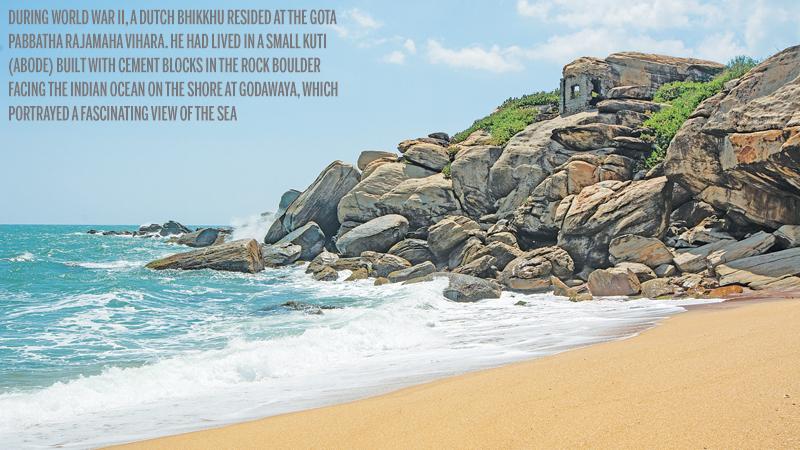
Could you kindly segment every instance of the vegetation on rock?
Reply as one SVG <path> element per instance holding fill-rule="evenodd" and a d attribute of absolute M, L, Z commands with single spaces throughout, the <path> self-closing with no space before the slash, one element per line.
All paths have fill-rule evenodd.
<path fill-rule="evenodd" d="M 451 141 L 457 143 L 464 141 L 470 134 L 478 130 L 485 130 L 492 135 L 493 145 L 503 145 L 513 136 L 535 121 L 539 111 L 537 106 L 549 105 L 558 108 L 560 91 L 557 89 L 549 92 L 540 91 L 517 98 L 510 98 L 505 101 L 493 112 L 487 116 L 474 122 L 469 128 L 454 135 Z"/>
<path fill-rule="evenodd" d="M 643 125 L 653 131 L 643 136 L 654 143 L 654 149 L 645 162 L 646 168 L 650 169 L 662 161 L 665 157 L 667 148 L 678 130 L 702 101 L 720 92 L 726 82 L 740 77 L 759 63 L 756 59 L 745 56 L 739 56 L 734 58 L 728 63 L 725 71 L 713 79 L 707 82 L 680 81 L 665 84 L 659 88 L 654 97 L 654 101 L 667 104 L 671 106 L 654 113 Z"/>

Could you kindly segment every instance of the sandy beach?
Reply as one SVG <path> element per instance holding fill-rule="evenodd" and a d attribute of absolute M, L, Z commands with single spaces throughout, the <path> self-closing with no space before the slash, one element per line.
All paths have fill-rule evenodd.
<path fill-rule="evenodd" d="M 633 338 L 591 346 L 540 359 L 440 380 L 373 398 L 214 429 L 134 443 L 118 447 L 155 449 L 196 448 L 535 448 L 800 448 L 800 332 L 800 300 L 729 302 L 719 306 L 699 308 L 671 318 Z"/>

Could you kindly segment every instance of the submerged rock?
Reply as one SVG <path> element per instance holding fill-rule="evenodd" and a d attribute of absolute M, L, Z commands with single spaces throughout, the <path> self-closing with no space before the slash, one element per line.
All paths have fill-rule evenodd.
<path fill-rule="evenodd" d="M 225 271 L 255 273 L 265 269 L 260 246 L 254 239 L 245 239 L 222 244 L 188 252 L 173 255 L 148 263 L 145 267 L 156 270 L 174 269 L 183 270 L 211 269 Z"/>

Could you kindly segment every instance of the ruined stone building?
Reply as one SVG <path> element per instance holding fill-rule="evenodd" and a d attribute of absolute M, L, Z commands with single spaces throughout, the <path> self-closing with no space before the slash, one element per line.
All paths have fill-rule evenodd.
<path fill-rule="evenodd" d="M 597 103 L 605 98 L 611 88 L 622 86 L 634 86 L 651 96 L 659 86 L 668 82 L 689 80 L 694 81 L 708 81 L 724 69 L 723 65 L 712 61 L 633 52 L 613 53 L 604 59 L 589 57 L 578 58 L 564 67 L 561 85 L 560 114 L 569 115 L 594 108 Z"/>

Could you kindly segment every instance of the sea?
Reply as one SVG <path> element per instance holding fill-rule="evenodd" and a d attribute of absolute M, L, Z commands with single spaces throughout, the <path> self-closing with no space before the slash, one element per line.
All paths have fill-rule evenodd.
<path fill-rule="evenodd" d="M 339 281 L 317 282 L 300 265 L 248 274 L 209 271 L 152 271 L 144 267 L 148 261 L 188 249 L 159 238 L 89 235 L 87 229 L 136 230 L 139 225 L 0 225 L 0 448 L 88 448 L 213 427 L 241 421 L 362 398 L 443 377 L 545 356 L 590 344 L 630 337 L 700 300 L 668 301 L 610 298 L 578 303 L 550 294 L 503 293 L 502 298 L 471 303 L 454 303 L 441 296 L 446 280 L 408 285 L 373 286 L 373 279 L 346 283 L 347 272 L 341 272 Z M 267 227 L 247 222 L 234 228 L 234 238 L 262 238 Z M 318 307 L 299 310 L 282 306 L 289 301 Z"/>

